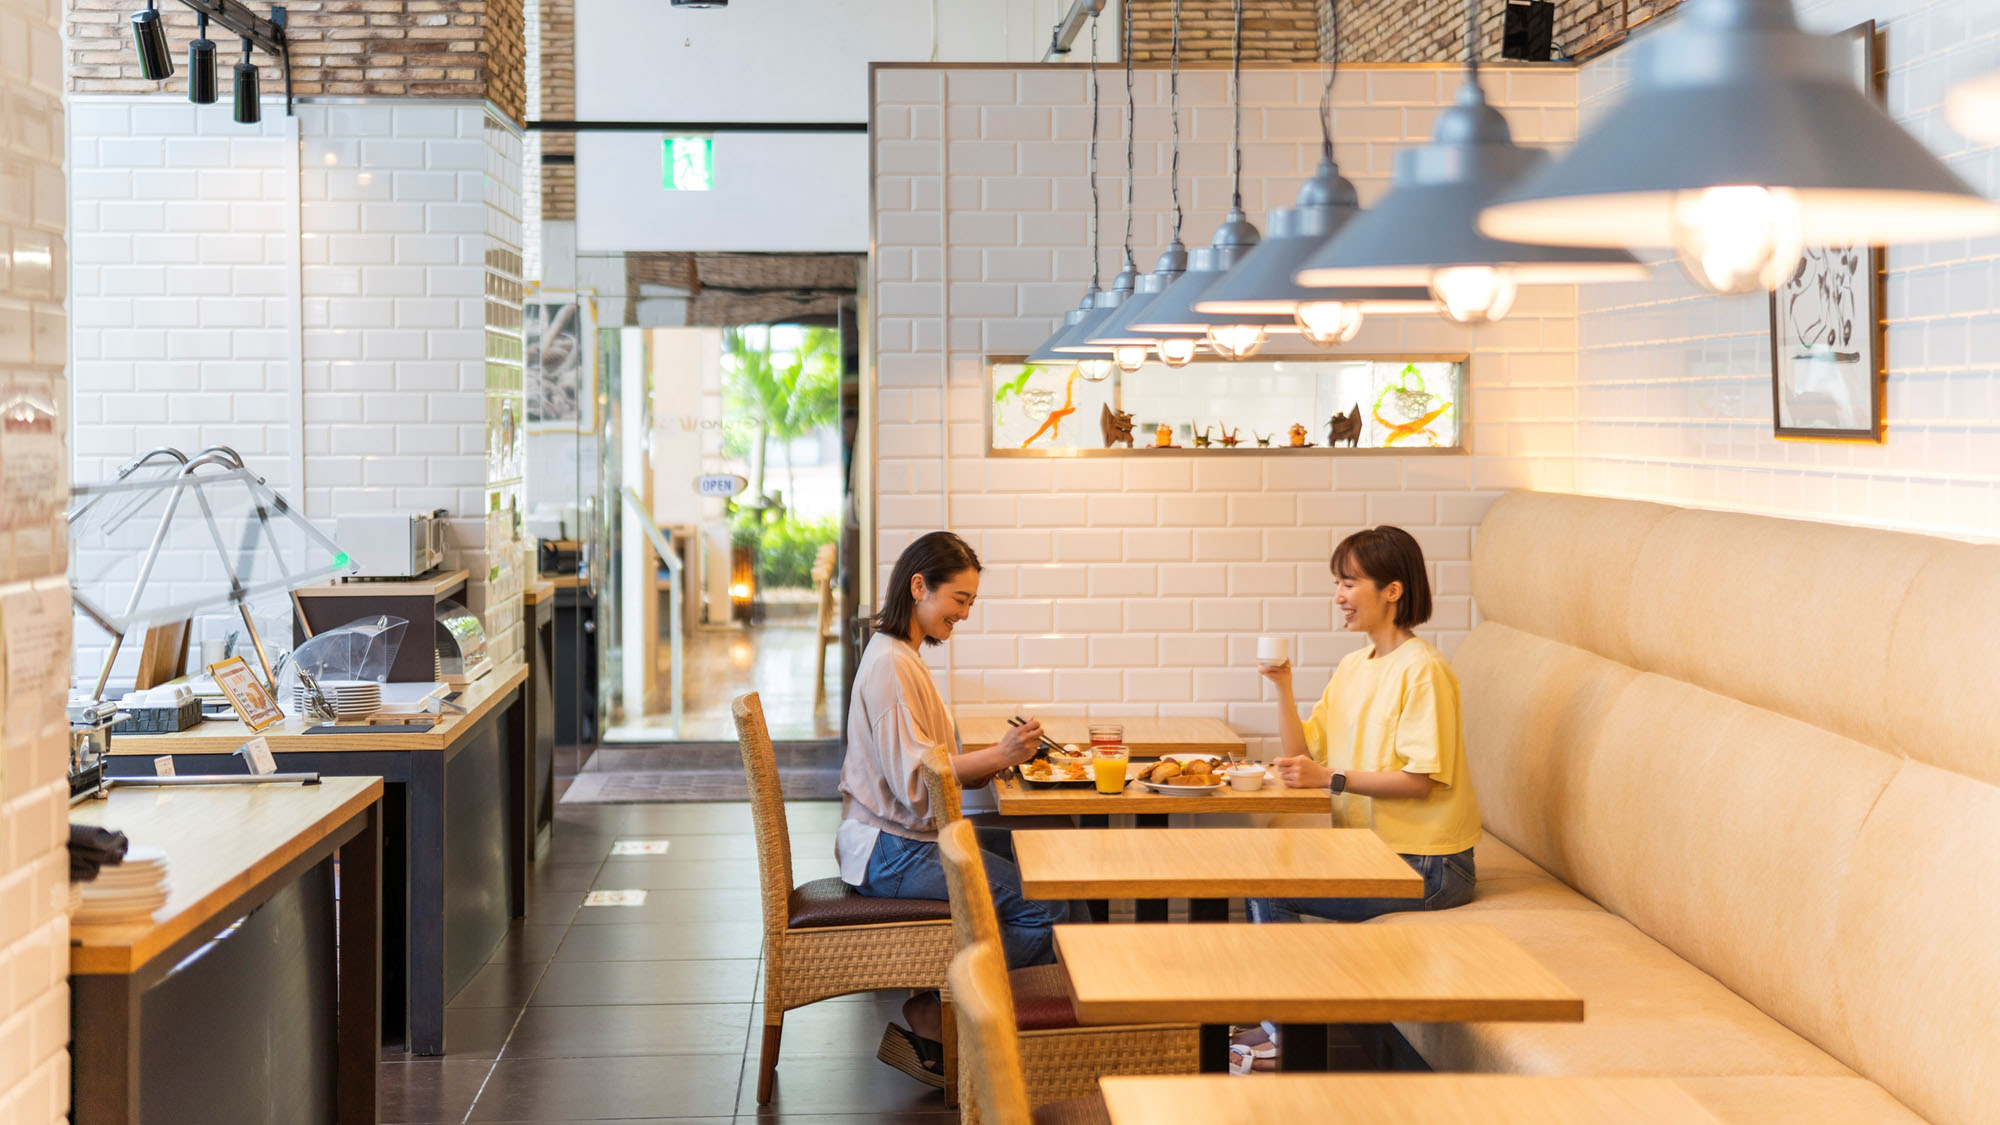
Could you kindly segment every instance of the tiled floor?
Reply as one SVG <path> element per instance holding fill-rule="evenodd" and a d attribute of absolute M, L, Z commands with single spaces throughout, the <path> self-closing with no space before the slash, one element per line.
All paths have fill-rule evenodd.
<path fill-rule="evenodd" d="M 761 1022 L 761 934 L 755 849 L 747 804 L 653 804 L 558 806 L 553 850 L 532 872 L 527 916 L 447 1011 L 447 1056 L 419 1061 L 391 1055 L 382 1066 L 382 1122 L 422 1125 L 469 1122 L 553 1123 L 776 1120 L 848 1125 L 955 1122 L 940 1093 L 920 1086 L 874 1059 L 882 1027 L 900 1007 L 901 994 L 839 998 L 788 1014 L 776 1096 L 762 1111 L 754 1099 Z M 834 874 L 831 843 L 839 806 L 828 801 L 791 805 L 795 877 L 800 881 Z M 639 907 L 584 907 L 584 894 L 591 889 L 645 889 L 648 900 Z M 669 839 L 664 856 L 610 857 L 618 839 Z"/>

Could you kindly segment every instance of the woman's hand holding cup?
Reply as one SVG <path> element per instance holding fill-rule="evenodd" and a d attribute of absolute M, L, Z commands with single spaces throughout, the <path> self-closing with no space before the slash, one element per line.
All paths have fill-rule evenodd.
<path fill-rule="evenodd" d="M 1302 755 L 1275 759 L 1271 764 L 1272 769 L 1286 787 L 1301 789 L 1319 789 L 1328 787 L 1332 781 L 1333 771 L 1321 765 L 1310 757 Z"/>
<path fill-rule="evenodd" d="M 1282 690 L 1288 689 L 1292 678 L 1291 655 L 1291 638 L 1278 636 L 1261 636 L 1257 642 L 1257 661 L 1260 674 L 1274 683 Z"/>

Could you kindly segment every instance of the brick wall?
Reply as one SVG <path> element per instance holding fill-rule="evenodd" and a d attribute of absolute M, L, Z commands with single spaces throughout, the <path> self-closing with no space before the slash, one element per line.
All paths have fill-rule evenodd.
<path fill-rule="evenodd" d="M 572 120 L 576 117 L 575 79 L 575 0 L 537 0 L 541 19 L 539 66 L 540 120 Z M 576 174 L 574 164 L 541 164 L 541 218 L 553 221 L 573 220 L 576 215 Z M 576 147 L 575 133 L 567 131 L 538 132 L 542 154 L 575 156 Z"/>
<path fill-rule="evenodd" d="M 310 0 L 286 5 L 295 96 L 487 98 L 519 122 L 524 115 L 522 14 L 519 0 Z M 135 5 L 119 0 L 65 0 L 64 38 L 69 93 L 153 93 L 165 88 L 184 93 L 184 72 L 162 84 L 140 78 L 131 46 L 129 17 Z M 160 6 L 180 68 L 187 44 L 196 34 L 196 14 L 179 3 Z M 282 93 L 283 85 L 275 60 L 258 53 L 265 95 Z M 235 52 L 225 33 L 210 29 L 221 56 L 233 59 Z M 231 79 L 225 67 L 220 80 L 226 85 Z"/>
<path fill-rule="evenodd" d="M 1467 6 L 1462 0 L 1339 0 L 1342 61 L 1369 62 L 1454 62 L 1463 60 Z M 1557 57 L 1576 57 L 1581 51 L 1614 43 L 1620 33 L 1674 8 L 1681 0 L 1559 0 L 1555 7 L 1554 43 Z M 1481 0 L 1479 43 L 1481 60 L 1500 60 L 1504 15 L 1501 0 Z"/>
<path fill-rule="evenodd" d="M 1473 331 L 1433 318 L 1374 318 L 1351 349 L 1358 353 L 1470 353 L 1470 456 L 1199 460 L 985 458 L 982 431 L 985 357 L 1026 352 L 1045 338 L 1090 273 L 1085 152 L 1088 124 L 1080 76 L 1041 69 L 880 68 L 875 87 L 876 249 L 872 259 L 876 592 L 900 548 L 916 535 L 943 525 L 967 535 L 987 563 L 978 610 L 954 642 L 932 654 L 961 715 L 1031 707 L 1054 713 L 1103 710 L 1220 716 L 1259 740 L 1276 732 L 1271 701 L 1250 663 L 1259 630 L 1294 633 L 1306 681 L 1322 682 L 1353 640 L 1331 630 L 1327 556 L 1340 535 L 1385 520 L 1412 527 L 1436 570 L 1437 616 L 1427 633 L 1450 652 L 1474 623 L 1468 571 L 1473 530 L 1493 498 L 1509 487 L 1571 488 L 1575 367 L 1574 291 L 1527 291 L 1509 320 Z M 1385 191 L 1393 151 L 1426 135 L 1457 82 L 1446 67 L 1345 70 L 1335 92 L 1340 160 L 1367 202 Z M 1245 70 L 1245 204 L 1255 215 L 1291 202 L 1317 157 L 1317 68 Z M 1186 241 L 1205 241 L 1227 208 L 1227 75 L 1210 70 L 1184 76 Z M 1574 137 L 1574 71 L 1492 68 L 1487 86 L 1524 142 L 1561 142 Z M 1137 255 L 1150 263 L 1167 233 L 1165 76 L 1157 67 L 1139 74 Z M 1107 232 L 1119 231 L 1117 175 L 1104 186 Z M 1119 249 L 1103 246 L 1105 277 L 1115 271 Z M 1183 584 L 1197 570 L 1213 594 Z"/>
<path fill-rule="evenodd" d="M 1243 56 L 1247 61 L 1276 62 L 1314 61 L 1320 54 L 1320 0 L 1244 0 Z M 1234 0 L 1181 0 L 1181 56 L 1184 64 L 1200 65 L 1231 60 L 1234 38 Z M 1129 0 L 1132 4 L 1133 59 L 1137 62 L 1165 62 L 1171 57 L 1173 0 Z M 1117 12 L 1115 6 L 1107 6 L 1107 17 Z"/>
<path fill-rule="evenodd" d="M 0 245 L 11 246 L 11 269 L 0 270 L 0 399 L 10 403 L 0 437 L 0 467 L 11 502 L 0 506 L 0 630 L 9 642 L 0 646 L 0 983 L 0 1122 L 52 1125 L 65 1121 L 69 1101 L 66 813 L 67 726 L 61 656 L 54 661 L 18 641 L 30 635 L 36 617 L 53 626 L 59 651 L 69 648 L 64 520 L 68 475 L 62 450 L 69 395 L 64 373 L 68 332 L 64 307 L 67 265 L 61 51 L 54 8 L 37 0 L 0 0 L 0 98 L 10 125 L 0 139 Z"/>

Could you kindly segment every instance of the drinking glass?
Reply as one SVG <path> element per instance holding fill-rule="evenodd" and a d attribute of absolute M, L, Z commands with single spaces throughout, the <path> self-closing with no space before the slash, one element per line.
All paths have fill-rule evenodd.
<path fill-rule="evenodd" d="M 1092 762 L 1096 789 L 1100 794 L 1115 795 L 1125 791 L 1129 754 L 1122 744 L 1093 745 Z"/>

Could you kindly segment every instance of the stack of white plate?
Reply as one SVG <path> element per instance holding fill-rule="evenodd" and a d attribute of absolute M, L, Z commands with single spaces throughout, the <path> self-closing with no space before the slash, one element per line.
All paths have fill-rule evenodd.
<path fill-rule="evenodd" d="M 375 681 L 321 680 L 318 685 L 337 718 L 359 718 L 375 713 L 381 707 L 381 684 Z M 302 685 L 295 691 L 294 702 L 296 710 L 303 712 L 305 708 L 305 693 Z"/>
<path fill-rule="evenodd" d="M 147 920 L 167 902 L 169 889 L 167 856 L 158 848 L 134 846 L 129 849 L 122 864 L 102 866 L 96 880 L 82 884 L 82 902 L 71 919 L 77 925 L 107 925 Z"/>

